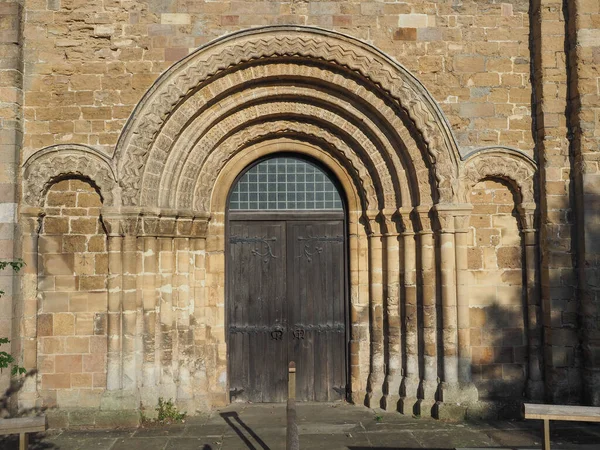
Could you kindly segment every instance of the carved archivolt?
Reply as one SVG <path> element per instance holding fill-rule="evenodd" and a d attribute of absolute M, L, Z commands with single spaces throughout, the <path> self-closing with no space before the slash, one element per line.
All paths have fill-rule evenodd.
<path fill-rule="evenodd" d="M 221 146 L 218 151 L 212 153 L 203 166 L 199 174 L 194 173 L 181 178 L 187 188 L 177 190 L 183 192 L 189 189 L 193 196 L 192 200 L 198 202 L 195 209 L 210 211 L 208 202 L 212 197 L 211 193 L 214 188 L 216 178 L 223 168 L 246 144 L 263 140 L 267 137 L 272 139 L 290 135 L 295 136 L 299 135 L 309 137 L 316 141 L 330 145 L 335 148 L 340 157 L 346 162 L 346 166 L 350 166 L 360 187 L 358 191 L 364 193 L 363 206 L 365 210 L 371 205 L 377 205 L 377 195 L 370 174 L 350 147 L 338 137 L 327 131 L 313 125 L 288 121 L 281 121 L 265 127 L 262 123 L 243 130 L 233 136 Z M 189 188 L 185 181 L 189 181 Z"/>
<path fill-rule="evenodd" d="M 58 145 L 45 148 L 32 155 L 25 163 L 23 169 L 23 198 L 25 205 L 42 207 L 48 189 L 57 180 L 74 176 L 88 178 L 99 188 L 104 205 L 113 205 L 118 197 L 118 188 L 115 175 L 109 160 L 88 146 L 75 145 Z"/>
<path fill-rule="evenodd" d="M 233 66 L 239 66 L 251 61 L 281 56 L 313 60 L 344 67 L 359 75 L 368 84 L 376 87 L 385 96 L 406 112 L 421 135 L 427 148 L 441 201 L 450 201 L 455 193 L 459 157 L 457 148 L 445 119 L 432 98 L 420 83 L 403 68 L 373 48 L 355 39 L 331 32 L 312 28 L 292 27 L 267 27 L 260 29 L 248 30 L 225 37 L 201 49 L 170 69 L 150 91 L 139 105 L 120 139 L 115 153 L 125 205 L 134 205 L 139 202 L 138 195 L 148 153 L 165 122 L 194 89 L 210 78 Z"/>
<path fill-rule="evenodd" d="M 535 204 L 534 189 L 534 178 L 536 171 L 536 165 L 531 159 L 521 152 L 516 150 L 501 148 L 493 148 L 479 151 L 468 158 L 464 164 L 462 190 L 463 201 L 467 202 L 469 193 L 478 182 L 488 178 L 496 178 L 505 180 L 512 185 L 520 195 L 522 204 Z"/>

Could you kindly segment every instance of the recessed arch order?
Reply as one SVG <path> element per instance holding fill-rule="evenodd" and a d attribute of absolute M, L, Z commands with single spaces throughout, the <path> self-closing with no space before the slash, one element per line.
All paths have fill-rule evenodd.
<path fill-rule="evenodd" d="M 141 101 L 124 129 L 113 156 L 122 193 L 123 206 L 169 209 L 197 213 L 210 213 L 213 183 L 226 162 L 240 151 L 258 142 L 284 138 L 329 143 L 319 146 L 349 170 L 365 189 L 362 204 L 363 211 L 448 203 L 456 201 L 460 156 L 448 125 L 441 111 L 425 88 L 403 67 L 373 47 L 348 36 L 315 28 L 280 26 L 246 30 L 223 37 L 201 48 L 173 66 L 158 80 Z"/>

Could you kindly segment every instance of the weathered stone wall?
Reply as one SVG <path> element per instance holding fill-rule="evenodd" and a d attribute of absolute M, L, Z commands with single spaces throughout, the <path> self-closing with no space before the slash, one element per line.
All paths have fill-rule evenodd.
<path fill-rule="evenodd" d="M 22 64 L 20 47 L 22 10 L 21 2 L 0 2 L 0 162 L 0 260 L 12 260 L 15 256 L 14 247 L 17 201 L 17 176 L 22 137 Z M 0 272 L 0 290 L 5 292 L 0 300 L 0 337 L 12 338 L 13 288 L 14 277 L 10 269 Z M 0 349 L 19 354 L 18 340 L 12 344 L 4 344 Z M 0 374 L 0 391 L 7 386 L 9 370 Z M 19 315 L 20 309 L 14 312 Z"/>
<path fill-rule="evenodd" d="M 107 321 L 107 289 L 108 257 L 105 232 L 99 218 L 101 203 L 101 198 L 88 182 L 76 179 L 58 181 L 48 191 L 44 218 L 39 240 L 38 286 L 40 299 L 37 321 L 39 382 L 38 391 L 45 405 L 69 408 L 97 408 L 106 386 Z"/>
<path fill-rule="evenodd" d="M 531 132 L 531 100 L 528 2 L 524 0 L 500 2 L 489 0 L 470 0 L 459 2 L 410 1 L 400 2 L 325 2 L 319 1 L 293 2 L 179 2 L 164 0 L 113 2 L 66 0 L 60 2 L 26 1 L 28 17 L 25 29 L 25 58 L 28 68 L 25 78 L 26 154 L 48 145 L 70 143 L 90 144 L 111 153 L 126 120 L 141 97 L 165 69 L 198 47 L 219 36 L 253 26 L 276 24 L 310 25 L 349 34 L 372 44 L 400 62 L 419 78 L 438 101 L 453 127 L 460 146 L 466 149 L 494 145 L 512 146 L 531 153 L 533 144 Z"/>
<path fill-rule="evenodd" d="M 600 188 L 597 151 L 600 144 L 600 4 L 595 0 L 494 0 L 374 2 L 253 2 L 25 0 L 23 10 L 16 3 L 0 2 L 1 37 L 0 94 L 0 258 L 18 256 L 21 247 L 30 271 L 15 283 L 0 281 L 8 295 L 0 301 L 0 335 L 13 333 L 13 351 L 27 367 L 37 364 L 41 371 L 37 388 L 28 385 L 21 399 L 69 407 L 134 408 L 153 405 L 158 395 L 176 398 L 186 409 L 227 403 L 227 352 L 224 322 L 224 202 L 209 213 L 210 196 L 227 197 L 222 168 L 240 170 L 254 158 L 252 137 L 291 132 L 295 138 L 327 142 L 327 151 L 313 147 L 308 153 L 332 167 L 349 167 L 357 183 L 344 184 L 347 193 L 368 199 L 368 211 L 358 203 L 350 213 L 351 373 L 354 400 L 398 404 L 410 412 L 417 403 L 427 412 L 437 399 L 454 406 L 477 398 L 468 382 L 473 379 L 482 399 L 526 391 L 528 398 L 563 403 L 600 403 L 600 352 L 597 231 Z M 160 74 L 202 45 L 231 32 L 269 24 L 308 25 L 342 32 L 375 46 L 411 71 L 417 82 L 349 40 L 288 30 L 289 45 L 276 44 L 287 37 L 272 30 L 257 43 L 246 33 L 220 55 L 211 50 L 159 80 Z M 12 250 L 18 155 L 27 167 L 22 213 L 23 235 Z M 35 201 L 52 177 L 91 177 L 111 207 L 102 211 L 109 238 L 99 226 L 99 194 L 80 180 L 61 181 L 51 188 L 45 202 Z M 403 89 L 422 81 L 446 116 L 432 115 L 422 93 L 409 99 Z M 149 104 L 134 107 L 151 86 L 164 80 Z M 119 205 L 136 205 L 156 200 L 151 211 L 119 210 Z M 201 188 L 180 190 L 175 174 L 180 167 L 188 187 L 200 180 Z M 255 125 L 257 117 L 277 110 L 279 122 Z M 256 50 L 265 61 L 246 62 L 237 52 Z M 274 87 L 281 96 L 309 99 L 306 103 L 270 99 Z M 430 139 L 448 120 L 453 132 L 435 141 Z M 74 146 L 46 149 L 38 160 L 25 162 L 29 156 L 54 143 Z M 439 317 L 420 318 L 414 311 L 434 311 Z M 272 80 L 288 77 L 293 82 L 272 87 Z M 186 78 L 186 70 L 197 76 L 199 89 Z M 22 40 L 17 33 L 21 17 L 26 17 Z M 272 47 L 289 49 L 284 59 Z M 25 124 L 22 152 L 20 120 Z M 44 221 L 38 244 L 38 220 Z M 470 202 L 474 207 L 467 231 Z M 499 148 L 468 153 L 489 146 Z M 23 42 L 23 64 L 18 43 Z"/>
<path fill-rule="evenodd" d="M 470 340 L 472 355 L 472 378 L 478 388 L 480 398 L 521 398 L 525 389 L 527 353 L 527 338 L 525 334 L 525 325 L 523 279 L 523 248 L 512 191 L 508 187 L 496 181 L 488 180 L 477 184 L 470 193 L 471 202 L 474 206 L 471 218 L 471 238 L 468 250 L 469 254 Z"/>

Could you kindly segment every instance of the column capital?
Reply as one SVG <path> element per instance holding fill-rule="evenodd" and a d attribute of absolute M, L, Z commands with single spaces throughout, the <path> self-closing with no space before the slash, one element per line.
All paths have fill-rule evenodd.
<path fill-rule="evenodd" d="M 189 238 L 206 237 L 207 228 L 211 216 L 207 213 L 194 213 L 187 211 L 162 211 L 158 213 L 151 211 L 145 211 L 139 208 L 118 209 L 106 207 L 102 209 L 102 217 L 109 235 L 125 235 L 167 237 L 176 237 Z"/>
<path fill-rule="evenodd" d="M 414 234 L 415 230 L 414 224 L 411 217 L 413 214 L 414 209 L 411 207 L 402 207 L 398 209 L 398 217 L 400 218 L 402 229 L 402 235 Z"/>
<path fill-rule="evenodd" d="M 368 233 L 369 237 L 380 237 L 383 231 L 383 227 L 381 223 L 380 214 L 381 216 L 382 211 L 375 209 L 370 209 L 365 212 L 365 217 L 368 222 L 369 228 Z"/>
<path fill-rule="evenodd" d="M 436 204 L 434 207 L 441 229 L 442 233 L 447 232 L 467 232 L 468 223 L 473 206 L 470 204 Z"/>
<path fill-rule="evenodd" d="M 523 231 L 528 230 L 535 230 L 536 208 L 537 204 L 533 203 L 527 203 L 525 202 L 517 205 L 517 210 L 521 217 L 521 223 Z"/>
<path fill-rule="evenodd" d="M 385 230 L 384 235 L 392 237 L 394 236 L 398 236 L 399 234 L 398 230 L 397 215 L 396 216 L 397 210 L 395 209 L 383 209 L 381 212 L 382 221 L 385 226 Z"/>
<path fill-rule="evenodd" d="M 432 234 L 433 232 L 432 221 L 431 214 L 433 210 L 431 205 L 420 205 L 415 208 L 415 216 L 419 219 L 420 234 Z"/>

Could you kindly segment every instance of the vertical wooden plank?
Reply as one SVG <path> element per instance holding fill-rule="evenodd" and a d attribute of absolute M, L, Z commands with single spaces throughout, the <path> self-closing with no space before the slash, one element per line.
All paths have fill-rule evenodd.
<path fill-rule="evenodd" d="M 550 450 L 550 430 L 549 423 L 550 423 L 549 419 L 545 419 L 543 420 L 544 424 L 544 435 L 543 450 Z"/>
<path fill-rule="evenodd" d="M 228 270 L 229 274 L 228 303 L 228 315 L 229 319 L 231 390 L 244 389 L 240 399 L 256 402 L 284 401 L 286 397 L 287 375 L 287 352 L 284 339 L 285 313 L 283 304 L 285 297 L 285 223 L 280 221 L 230 221 Z M 278 335 L 278 328 L 282 334 Z"/>
<path fill-rule="evenodd" d="M 288 222 L 288 246 L 294 252 L 288 258 L 290 268 L 289 275 L 288 297 L 293 306 L 290 322 L 304 327 L 304 339 L 295 339 L 290 347 L 292 356 L 297 362 L 297 394 L 299 400 L 309 400 L 324 401 L 339 399 L 345 385 L 346 369 L 346 355 L 344 271 L 344 255 L 343 222 L 339 220 L 319 221 L 297 221 Z"/>
<path fill-rule="evenodd" d="M 21 433 L 20 436 L 19 446 L 19 450 L 27 450 L 28 448 L 28 444 L 29 438 L 27 433 Z"/>

